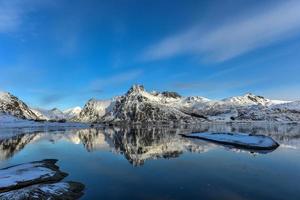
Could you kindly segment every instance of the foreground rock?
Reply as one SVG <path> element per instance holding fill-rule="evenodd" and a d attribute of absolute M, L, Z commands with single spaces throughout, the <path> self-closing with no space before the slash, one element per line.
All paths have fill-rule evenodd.
<path fill-rule="evenodd" d="M 231 145 L 237 147 L 249 149 L 260 150 L 271 150 L 275 149 L 280 145 L 270 137 L 262 135 L 255 135 L 240 133 L 194 133 L 192 134 L 183 134 L 182 136 L 191 138 L 195 138 L 210 141 L 217 143 L 228 145 Z"/>
<path fill-rule="evenodd" d="M 54 159 L 45 160 L 28 163 L 13 166 L 6 168 L 0 170 L 0 192 L 16 189 L 35 184 L 39 183 L 50 182 L 56 182 L 61 180 L 69 174 L 60 171 L 58 166 L 54 164 L 58 161 Z"/>
<path fill-rule="evenodd" d="M 57 160 L 53 159 L 45 159 L 47 160 L 38 161 L 27 163 L 17 165 L 1 169 L 0 172 L 0 200 L 10 200 L 43 199 L 41 200 L 64 199 L 68 200 L 77 199 L 83 194 L 84 185 L 80 183 L 76 182 L 59 182 L 68 175 L 67 173 L 60 171 L 58 166 L 56 164 Z"/>
<path fill-rule="evenodd" d="M 58 182 L 60 183 L 46 184 L 39 184 L 19 189 L 6 192 L 0 194 L 0 199 L 3 200 L 37 200 L 60 200 L 64 199 L 65 200 L 69 200 L 78 199 L 79 197 L 83 195 L 83 193 L 84 185 L 80 183 L 76 182 Z"/>

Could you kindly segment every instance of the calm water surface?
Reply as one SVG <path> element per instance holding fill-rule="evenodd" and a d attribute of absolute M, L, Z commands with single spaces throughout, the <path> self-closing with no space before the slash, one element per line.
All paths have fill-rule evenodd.
<path fill-rule="evenodd" d="M 196 128 L 165 128 L 161 127 L 133 128 L 108 128 L 52 131 L 38 130 L 26 130 L 20 129 L 0 130 L 0 168 L 16 164 L 49 158 L 55 158 L 59 160 L 58 164 L 62 170 L 70 174 L 65 180 L 79 181 L 86 185 L 85 195 L 81 199 L 217 199 L 279 199 L 300 200 L 300 125 L 260 124 L 203 124 Z M 271 152 L 252 152 L 214 144 L 195 139 L 182 138 L 179 134 L 193 132 L 238 132 L 269 135 L 280 143 L 280 147 Z"/>

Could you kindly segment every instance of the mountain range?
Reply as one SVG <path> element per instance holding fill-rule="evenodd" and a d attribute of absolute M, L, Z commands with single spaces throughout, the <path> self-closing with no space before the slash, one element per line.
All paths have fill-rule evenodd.
<path fill-rule="evenodd" d="M 164 124 L 175 123 L 196 123 L 206 121 L 269 121 L 292 122 L 299 122 L 300 118 L 300 101 L 289 101 L 271 100 L 264 97 L 248 93 L 242 96 L 232 97 L 220 100 L 213 100 L 199 96 L 184 97 L 177 93 L 168 91 L 162 92 L 147 92 L 142 85 L 134 85 L 123 95 L 117 96 L 109 100 L 104 100 L 90 99 L 83 108 L 77 107 L 62 111 L 56 108 L 49 110 L 38 108 L 31 108 L 22 101 L 10 93 L 4 92 L 0 92 L 0 113 L 13 116 L 19 118 L 32 120 L 63 121 L 69 121 L 95 123 L 107 123 L 111 124 L 122 123 L 160 123 Z"/>

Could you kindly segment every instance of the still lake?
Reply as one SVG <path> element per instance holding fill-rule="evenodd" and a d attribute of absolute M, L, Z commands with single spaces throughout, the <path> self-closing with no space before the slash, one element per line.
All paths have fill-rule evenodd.
<path fill-rule="evenodd" d="M 178 128 L 156 127 L 115 127 L 60 130 L 0 129 L 0 168 L 22 163 L 51 158 L 59 159 L 58 164 L 62 170 L 70 174 L 66 179 L 84 183 L 86 187 L 85 194 L 82 199 L 188 199 L 241 199 L 245 200 L 252 199 L 279 199 L 300 200 L 300 125 L 290 124 L 241 123 L 239 124 L 201 124 L 197 127 L 182 127 Z M 233 133 L 237 132 L 268 135 L 277 141 L 280 145 L 276 150 L 267 152 L 253 152 L 215 144 L 196 139 L 183 138 L 179 134 L 192 132 L 226 132 Z"/>

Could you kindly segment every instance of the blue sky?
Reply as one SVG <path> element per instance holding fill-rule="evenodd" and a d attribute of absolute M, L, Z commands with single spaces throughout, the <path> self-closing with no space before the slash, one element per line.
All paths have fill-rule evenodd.
<path fill-rule="evenodd" d="M 32 106 L 49 108 L 56 107 L 63 109 L 83 104 L 92 97 L 105 99 L 125 93 L 131 85 L 136 83 L 143 84 L 149 90 L 175 90 L 183 95 L 199 95 L 217 99 L 251 92 L 275 99 L 295 100 L 300 98 L 300 1 L 276 0 L 265 1 L 245 0 L 184 0 L 163 1 L 153 0 L 42 0 L 0 0 L 0 89 L 11 92 Z"/>

